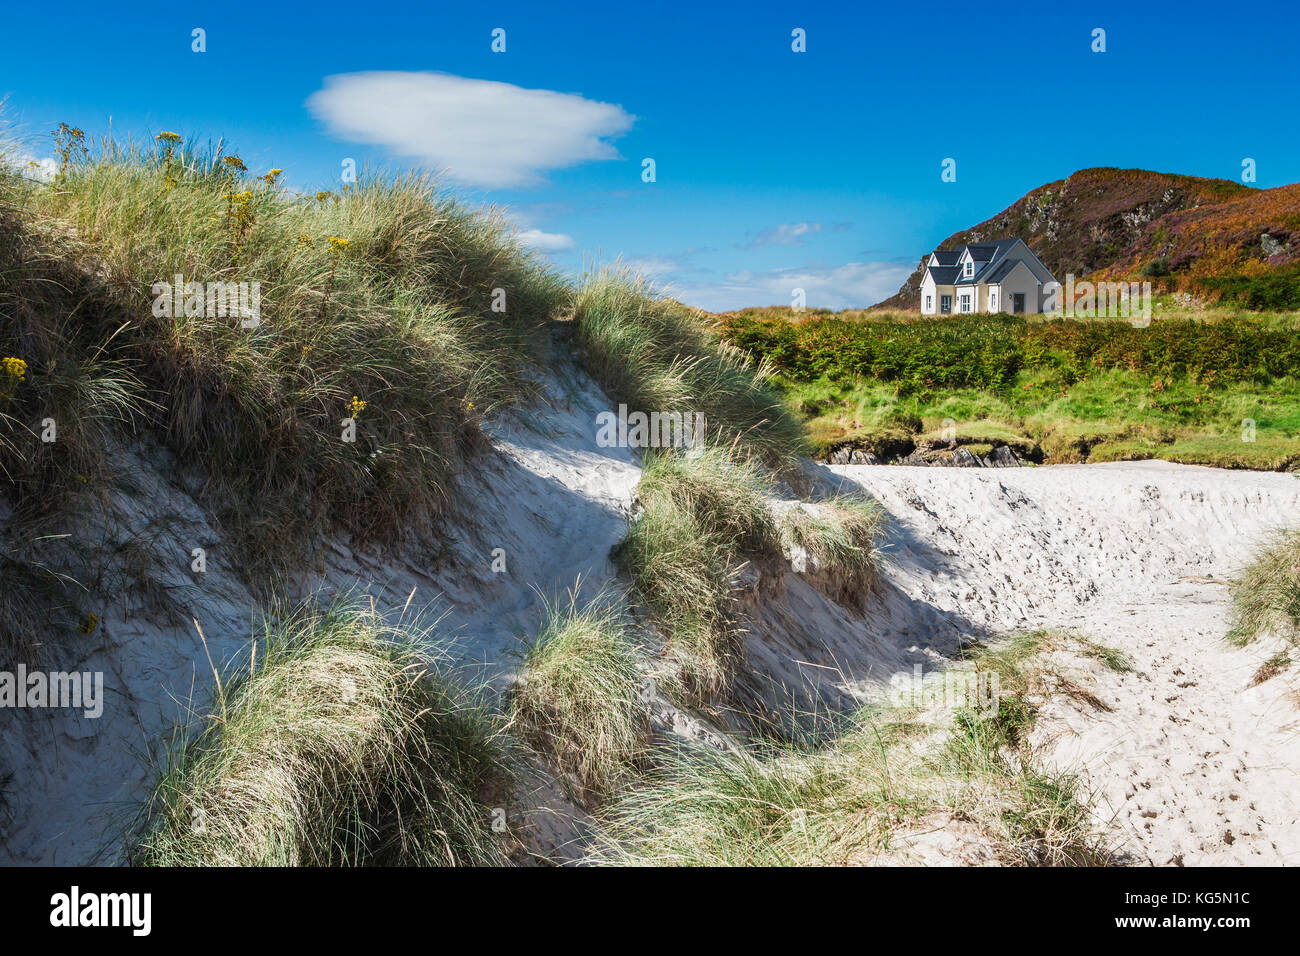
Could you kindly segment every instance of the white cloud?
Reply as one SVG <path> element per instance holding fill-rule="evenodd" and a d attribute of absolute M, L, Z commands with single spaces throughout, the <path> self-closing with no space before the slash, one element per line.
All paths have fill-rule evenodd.
<path fill-rule="evenodd" d="M 746 248 L 755 248 L 772 245 L 795 246 L 801 246 L 805 244 L 806 237 L 813 235 L 821 231 L 822 227 L 820 223 L 801 222 L 793 224 L 782 224 L 773 229 L 763 230 L 756 237 Z"/>
<path fill-rule="evenodd" d="M 828 308 L 833 310 L 867 307 L 893 295 L 915 267 L 893 262 L 852 262 L 829 268 L 812 266 L 757 272 L 746 270 L 728 274 L 717 283 L 693 283 L 676 287 L 676 297 L 687 303 L 709 311 L 728 311 L 748 306 L 790 305 L 795 288 L 803 288 L 808 308 Z"/>
<path fill-rule="evenodd" d="M 402 72 L 364 72 L 327 77 L 323 88 L 307 99 L 307 107 L 335 135 L 349 141 L 382 146 L 395 154 L 417 160 L 463 184 L 491 188 L 533 185 L 542 181 L 544 173 L 588 161 L 619 159 L 621 154 L 607 141 L 630 130 L 635 118 L 619 106 L 556 91 L 527 89 L 501 82 L 471 79 L 438 73 Z"/>
<path fill-rule="evenodd" d="M 544 232 L 538 229 L 531 228 L 518 232 L 518 238 L 523 244 L 531 248 L 546 252 L 561 251 L 573 248 L 575 243 L 571 236 L 563 234 Z"/>
<path fill-rule="evenodd" d="M 661 280 L 687 268 L 686 258 L 682 256 L 653 255 L 623 258 L 623 264 L 653 280 Z"/>
<path fill-rule="evenodd" d="M 49 183 L 58 175 L 59 164 L 52 158 L 39 158 L 26 154 L 19 153 L 0 156 L 10 167 L 14 169 L 23 177 L 43 183 Z"/>

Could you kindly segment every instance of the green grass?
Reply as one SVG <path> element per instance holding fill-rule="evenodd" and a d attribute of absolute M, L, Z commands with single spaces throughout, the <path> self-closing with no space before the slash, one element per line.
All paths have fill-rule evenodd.
<path fill-rule="evenodd" d="M 1261 547 L 1255 559 L 1234 578 L 1231 584 L 1232 613 L 1229 640 L 1245 645 L 1270 633 L 1300 645 L 1300 529 L 1280 531 Z"/>
<path fill-rule="evenodd" d="M 779 533 L 768 500 L 773 490 L 772 479 L 759 463 L 745 457 L 738 447 L 703 446 L 686 452 L 648 450 L 643 457 L 643 469 L 637 495 L 642 502 L 654 498 L 669 499 L 674 506 L 691 514 L 706 528 L 725 539 L 736 555 L 753 556 L 771 555 L 777 551 Z"/>
<path fill-rule="evenodd" d="M 265 580 L 263 572 L 299 567 L 326 529 L 342 524 L 363 540 L 392 541 L 408 526 L 426 524 L 449 508 L 451 477 L 482 442 L 477 423 L 492 409 L 527 397 L 526 374 L 542 325 L 569 302 L 568 285 L 519 246 L 498 212 L 471 209 L 439 192 L 428 178 L 368 179 L 342 193 L 308 198 L 228 166 L 219 154 L 188 149 L 121 150 L 111 145 L 45 187 L 8 178 L 0 195 L 0 305 L 20 320 L 0 331 L 0 349 L 28 361 L 28 374 L 0 431 L 8 459 L 33 445 L 26 435 L 60 388 L 63 434 L 112 418 L 143 418 L 188 466 L 204 476 L 205 500 L 217 510 L 251 580 Z M 236 316 L 161 314 L 154 286 L 179 274 L 188 282 L 260 282 L 261 326 L 248 330 Z M 31 290 L 65 274 L 80 280 L 71 290 L 34 294 Z M 343 420 L 356 419 L 356 442 L 344 441 Z M 496 289 L 504 290 L 505 312 L 492 310 Z M 90 435 L 76 446 L 107 444 Z"/>
<path fill-rule="evenodd" d="M 0 149 L 0 357 L 18 370 L 0 370 L 0 491 L 9 499 L 19 520 L 46 515 L 88 484 L 102 480 L 111 468 L 111 435 L 137 420 L 148 404 L 123 329 L 133 317 L 113 296 L 96 270 L 78 258 L 79 245 L 64 232 L 40 227 L 31 209 L 37 188 L 10 170 Z"/>
<path fill-rule="evenodd" d="M 1158 318 L 1145 330 L 1119 321 L 1054 321 L 983 316 L 936 320 L 878 315 L 852 320 L 824 316 L 793 323 L 774 314 L 723 316 L 724 335 L 756 357 L 774 364 L 774 381 L 793 411 L 806 421 L 814 454 L 824 455 L 841 444 L 869 447 L 885 460 L 909 454 L 913 447 L 951 429 L 959 442 L 981 451 L 1005 443 L 1030 460 L 1077 461 L 1157 458 L 1185 463 L 1275 470 L 1300 468 L 1300 342 L 1290 315 L 1216 314 L 1205 322 L 1183 317 Z"/>
<path fill-rule="evenodd" d="M 415 647 L 427 634 L 386 624 L 370 607 L 338 602 L 326 609 L 304 609 L 269 624 L 255 659 L 238 670 L 216 675 L 213 699 L 194 737 L 184 740 L 191 728 L 178 728 L 177 744 L 168 754 L 128 846 L 132 863 L 161 866 L 243 866 L 478 865 L 502 862 L 499 838 L 491 832 L 484 795 L 500 778 L 503 765 L 498 727 L 475 694 L 461 689 L 442 668 Z"/>
<path fill-rule="evenodd" d="M 962 389 L 926 395 L 902 395 L 886 383 L 868 380 L 842 383 L 824 379 L 785 383 L 787 401 L 806 416 L 814 452 L 823 456 L 839 445 L 852 444 L 875 448 L 884 459 L 904 455 L 921 442 L 940 439 L 947 428 L 960 445 L 1008 445 L 1025 460 L 1098 461 L 1156 458 L 1184 463 L 1275 470 L 1300 467 L 1300 377 L 1277 380 L 1267 387 L 1244 383 L 1216 386 L 1153 377 L 1125 370 L 1108 370 L 1068 385 L 1051 374 L 1023 372 L 1003 392 Z"/>
<path fill-rule="evenodd" d="M 878 540 L 883 527 L 883 512 L 874 501 L 863 496 L 841 496 L 806 507 L 794 505 L 777 518 L 768 499 L 774 490 L 772 478 L 757 461 L 745 457 L 740 446 L 705 446 L 685 452 L 647 450 L 637 494 L 638 510 L 616 555 L 634 584 L 636 599 L 663 632 L 689 691 L 716 694 L 726 689 L 741 650 L 731 584 L 748 562 L 762 567 L 781 560 L 793 548 L 802 549 L 808 560 L 804 570 L 813 584 L 844 605 L 863 610 L 879 570 Z"/>
<path fill-rule="evenodd" d="M 789 745 L 757 744 L 732 750 L 697 747 L 665 754 L 645 781 L 602 812 L 592 861 L 619 865 L 800 866 L 870 863 L 887 856 L 899 836 L 957 820 L 972 825 L 1000 862 L 1023 865 L 1074 865 L 1104 863 L 1108 853 L 1091 820 L 1088 798 L 1073 775 L 1049 769 L 1026 742 L 1036 714 L 1024 698 L 1029 688 L 1050 686 L 1041 653 L 1053 642 L 1042 634 L 1014 636 L 1010 646 L 986 653 L 983 664 L 1006 669 L 1009 682 L 994 714 L 957 710 L 948 726 L 925 721 L 911 708 L 863 708 L 829 740 L 808 736 Z"/>
<path fill-rule="evenodd" d="M 802 427 L 767 383 L 769 371 L 765 363 L 751 361 L 724 341 L 706 324 L 703 314 L 657 294 L 644 279 L 625 269 L 609 268 L 587 275 L 577 290 L 574 314 L 575 334 L 589 370 L 615 400 L 628 404 L 629 411 L 704 414 L 711 442 L 724 446 L 739 441 L 746 452 L 777 466 L 790 463 L 804 448 Z"/>
<path fill-rule="evenodd" d="M 808 570 L 833 600 L 860 611 L 864 610 L 879 573 L 881 562 L 879 541 L 884 529 L 884 512 L 875 500 L 862 495 L 842 495 L 806 507 L 796 506 L 782 514 L 781 531 L 787 547 L 799 547 L 807 554 Z"/>
<path fill-rule="evenodd" d="M 548 606 L 547 619 L 527 654 L 511 696 L 511 712 L 525 735 L 553 758 L 563 770 L 573 775 L 582 791 L 595 796 L 606 792 L 619 783 L 642 758 L 648 733 L 647 710 L 639 699 L 640 677 L 636 655 L 621 609 L 603 595 L 580 608 L 572 594 L 568 604 Z"/>
<path fill-rule="evenodd" d="M 635 600 L 664 634 L 686 690 L 697 695 L 717 694 L 727 689 L 741 649 L 732 593 L 734 579 L 747 562 L 777 560 L 781 552 L 780 531 L 768 502 L 773 486 L 771 477 L 757 460 L 747 456 L 743 442 L 726 446 L 703 445 L 689 450 L 646 450 L 637 495 L 638 509 L 615 556 L 633 581 Z"/>
<path fill-rule="evenodd" d="M 633 581 L 635 602 L 662 632 L 688 692 L 698 695 L 717 694 L 728 686 L 732 669 L 740 652 L 739 635 L 733 614 L 732 582 L 742 562 L 735 549 L 735 542 L 678 501 L 670 489 L 654 487 L 654 456 L 649 456 L 641 484 L 650 476 L 652 484 L 638 492 L 639 509 L 630 522 L 626 536 L 616 550 L 616 559 Z"/>

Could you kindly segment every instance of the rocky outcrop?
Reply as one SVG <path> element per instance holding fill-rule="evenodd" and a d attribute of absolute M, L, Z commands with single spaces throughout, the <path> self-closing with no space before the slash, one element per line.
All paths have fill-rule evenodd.
<path fill-rule="evenodd" d="M 949 445 L 945 443 L 923 443 L 908 455 L 893 458 L 888 464 L 899 465 L 931 467 L 1005 468 L 1022 466 L 1023 462 L 1011 447 L 1004 444 L 996 446 L 987 455 L 978 455 L 965 445 Z M 828 457 L 828 463 L 834 465 L 875 465 L 886 464 L 872 450 L 845 445 L 833 450 Z"/>

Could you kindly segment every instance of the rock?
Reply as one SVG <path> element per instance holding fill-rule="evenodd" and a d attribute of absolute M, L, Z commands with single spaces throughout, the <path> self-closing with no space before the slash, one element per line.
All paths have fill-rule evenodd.
<path fill-rule="evenodd" d="M 1013 450 L 1008 445 L 1002 445 L 993 449 L 985 459 L 986 467 L 1021 467 L 1021 462 Z"/>
<path fill-rule="evenodd" d="M 881 463 L 871 450 L 846 445 L 835 449 L 829 456 L 829 463 L 841 465 L 849 464 L 860 465 L 876 465 Z"/>
<path fill-rule="evenodd" d="M 1262 233 L 1260 237 L 1261 247 L 1265 254 L 1270 257 L 1277 255 L 1288 251 L 1290 247 L 1267 233 Z"/>
<path fill-rule="evenodd" d="M 947 456 L 947 461 L 943 463 L 953 467 L 983 467 L 982 461 L 976 456 L 965 446 L 960 446 Z"/>

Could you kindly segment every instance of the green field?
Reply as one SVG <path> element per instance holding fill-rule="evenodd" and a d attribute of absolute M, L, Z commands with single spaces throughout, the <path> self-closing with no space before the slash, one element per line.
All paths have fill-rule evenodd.
<path fill-rule="evenodd" d="M 1032 461 L 1072 462 L 1154 458 L 1216 466 L 1276 470 L 1300 470 L 1300 332 L 1295 314 L 1209 312 L 1194 314 L 1158 310 L 1149 327 L 1137 327 L 1125 321 L 988 316 L 928 318 L 877 313 L 793 316 L 786 310 L 763 309 L 730 314 L 719 318 L 726 339 L 772 366 L 774 380 L 793 409 L 807 422 L 815 455 L 823 456 L 846 445 L 872 450 L 882 460 L 898 459 L 923 442 L 950 435 L 979 455 L 1003 443 Z"/>

